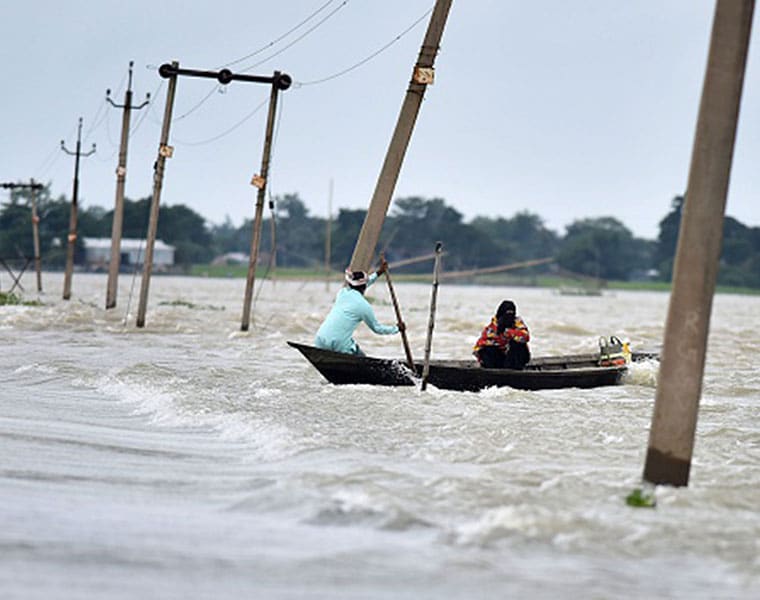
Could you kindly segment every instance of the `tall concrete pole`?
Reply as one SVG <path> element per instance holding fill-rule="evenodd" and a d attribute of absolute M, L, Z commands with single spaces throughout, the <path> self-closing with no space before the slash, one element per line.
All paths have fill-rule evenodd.
<path fill-rule="evenodd" d="M 166 159 L 172 156 L 173 148 L 168 143 L 177 79 L 177 73 L 169 73 L 167 94 L 158 154 L 154 167 L 154 181 L 145 252 L 137 319 L 136 326 L 141 329 L 145 324 L 149 287 L 152 270 L 153 255 L 158 223 L 160 199 Z M 179 65 L 178 61 L 173 61 L 170 66 L 176 70 Z M 162 69 L 167 65 L 162 65 Z"/>
<path fill-rule="evenodd" d="M 271 90 L 261 168 L 261 172 L 253 177 L 252 184 L 258 188 L 250 251 L 249 266 L 247 275 L 241 326 L 241 331 L 248 331 L 250 323 L 250 316 L 256 269 L 258 258 L 260 242 L 263 210 L 267 181 L 278 96 L 280 88 L 278 84 L 281 73 L 275 70 Z"/>
<path fill-rule="evenodd" d="M 452 0 L 436 0 L 428 27 L 397 122 L 376 186 L 369 208 L 350 262 L 350 269 L 368 271 L 372 263 L 376 247 L 403 161 L 427 86 L 433 82 L 433 66 Z"/>
<path fill-rule="evenodd" d="M 38 292 L 42 292 L 41 267 L 40 245 L 39 232 L 39 217 L 37 213 L 36 196 L 36 190 L 42 188 L 42 185 L 35 182 L 33 178 L 30 181 L 30 192 L 32 220 L 33 241 L 34 259 L 36 276 L 37 288 Z"/>
<path fill-rule="evenodd" d="M 688 484 L 704 369 L 708 330 L 721 250 L 725 205 L 755 0 L 717 0 L 710 46 L 693 149 L 685 203 L 683 208 L 674 268 L 673 285 L 667 318 L 655 404 L 643 477 L 649 483 L 683 486 Z"/>
<path fill-rule="evenodd" d="M 107 101 L 117 108 L 123 108 L 122 127 L 118 165 L 116 170 L 117 178 L 116 192 L 112 226 L 111 246 L 105 308 L 110 309 L 116 306 L 118 275 L 120 267 L 121 257 L 120 253 L 123 224 L 123 212 L 128 143 L 131 111 L 133 109 L 139 110 L 148 104 L 149 93 L 145 101 L 138 106 L 132 106 L 132 92 L 131 88 L 133 68 L 133 60 L 129 64 L 128 84 L 123 105 L 115 104 L 110 97 L 110 90 L 107 90 Z"/>
<path fill-rule="evenodd" d="M 94 153 L 96 148 L 94 143 L 89 152 L 83 154 L 81 151 L 81 142 L 82 118 L 80 117 L 78 123 L 78 130 L 76 148 L 74 152 L 70 151 L 66 148 L 63 139 L 61 142 L 61 149 L 68 154 L 75 156 L 75 165 L 71 208 L 70 213 L 69 232 L 67 238 L 67 250 L 64 279 L 63 300 L 70 300 L 75 247 L 77 236 L 78 208 L 79 167 L 80 161 L 80 156 L 88 156 Z"/>

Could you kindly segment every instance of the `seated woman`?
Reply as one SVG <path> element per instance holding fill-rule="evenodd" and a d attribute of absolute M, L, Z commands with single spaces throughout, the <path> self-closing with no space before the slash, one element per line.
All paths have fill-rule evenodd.
<path fill-rule="evenodd" d="M 510 300 L 505 300 L 500 304 L 495 315 L 483 330 L 473 349 L 473 353 L 482 367 L 487 368 L 496 368 L 523 369 L 530 359 L 530 353 L 528 345 L 530 335 L 527 326 L 521 317 L 516 315 L 516 304 Z"/>

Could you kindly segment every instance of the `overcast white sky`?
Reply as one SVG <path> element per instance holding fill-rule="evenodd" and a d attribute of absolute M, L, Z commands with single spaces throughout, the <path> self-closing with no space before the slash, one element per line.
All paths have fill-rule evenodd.
<path fill-rule="evenodd" d="M 674 195 L 684 192 L 714 8 L 714 0 L 574 1 L 454 0 L 436 63 L 436 84 L 428 89 L 394 196 L 440 197 L 466 216 L 510 217 L 523 209 L 537 214 L 558 233 L 577 218 L 615 216 L 639 236 L 653 239 Z M 88 1 L 14 0 L 0 4 L 2 80 L 0 99 L 0 181 L 51 181 L 53 194 L 71 196 L 74 159 L 58 149 L 61 138 L 73 150 L 78 117 L 84 117 L 85 151 L 97 142 L 97 153 L 81 162 L 80 203 L 112 208 L 122 112 L 105 104 L 106 88 L 122 103 L 128 63 L 133 59 L 135 102 L 154 93 L 152 108 L 133 113 L 126 195 L 133 199 L 149 196 L 167 89 L 154 67 L 176 59 L 185 68 L 214 69 L 268 46 L 266 50 L 230 68 L 268 76 L 277 68 L 301 83 L 322 79 L 354 65 L 393 40 L 434 5 L 433 0 L 226 0 L 190 2 L 173 0 Z M 330 179 L 334 182 L 333 208 L 367 208 L 428 22 L 427 17 L 396 43 L 357 69 L 324 83 L 296 86 L 284 92 L 270 178 L 271 194 L 298 193 L 313 215 L 326 216 Z M 221 89 L 210 80 L 180 78 L 170 139 L 176 151 L 167 164 L 162 203 L 187 205 L 217 224 L 229 216 L 236 226 L 254 213 L 255 189 L 248 183 L 261 164 L 266 107 L 220 138 L 268 98 L 269 86 L 235 82 Z M 727 211 L 746 225 L 760 226 L 760 48 L 756 30 L 750 49 Z"/>

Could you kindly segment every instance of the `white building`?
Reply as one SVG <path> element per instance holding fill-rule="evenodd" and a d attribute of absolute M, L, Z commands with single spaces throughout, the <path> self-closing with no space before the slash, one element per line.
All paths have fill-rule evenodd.
<path fill-rule="evenodd" d="M 85 263 L 88 268 L 95 269 L 107 269 L 110 262 L 111 238 L 96 238 L 84 237 L 83 242 L 85 253 Z M 145 240 L 129 238 L 122 238 L 120 248 L 122 266 L 142 266 L 145 252 Z M 153 259 L 153 266 L 158 268 L 173 266 L 175 248 L 157 239 L 154 244 Z"/>

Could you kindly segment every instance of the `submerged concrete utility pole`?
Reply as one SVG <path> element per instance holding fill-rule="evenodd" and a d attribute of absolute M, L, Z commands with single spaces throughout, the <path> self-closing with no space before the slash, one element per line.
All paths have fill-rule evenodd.
<path fill-rule="evenodd" d="M 254 239 L 252 243 L 251 262 L 249 268 L 242 330 L 247 330 L 255 266 L 258 250 L 270 152 L 277 92 L 288 89 L 293 82 L 289 75 L 275 71 L 273 77 L 233 73 L 228 69 L 213 71 L 179 68 L 178 61 L 170 64 L 166 63 L 160 66 L 159 71 L 160 76 L 170 79 L 160 148 L 154 180 L 154 193 L 152 201 L 143 277 L 137 321 L 137 327 L 144 327 L 149 282 L 152 265 L 153 248 L 158 220 L 158 208 L 163 171 L 164 159 L 172 154 L 172 148 L 167 145 L 175 89 L 178 76 L 185 76 L 217 79 L 221 84 L 226 85 L 233 81 L 267 83 L 272 86 L 269 115 L 261 175 L 254 176 L 252 184 L 259 188 L 256 210 L 256 223 L 254 227 Z"/>
<path fill-rule="evenodd" d="M 688 484 L 703 376 L 709 323 L 721 249 L 726 198 L 755 0 L 717 0 L 707 65 L 704 81 L 685 201 L 683 208 L 674 268 L 673 283 L 667 318 L 656 397 L 643 477 L 649 483 L 683 486 Z"/>
<path fill-rule="evenodd" d="M 67 249 L 64 279 L 63 300 L 69 300 L 71 293 L 71 283 L 73 268 L 75 245 L 77 237 L 78 203 L 79 170 L 80 158 L 82 156 L 86 157 L 92 155 L 96 150 L 96 145 L 93 143 L 91 150 L 86 153 L 81 153 L 81 142 L 82 118 L 80 117 L 78 123 L 78 129 L 76 149 L 73 153 L 65 147 L 65 142 L 61 139 L 61 149 L 68 154 L 75 156 L 75 162 L 73 188 L 69 227 L 69 232 L 67 238 Z"/>
<path fill-rule="evenodd" d="M 179 63 L 175 61 L 170 64 L 163 64 L 158 71 L 161 76 L 169 79 L 164 115 L 157 159 L 154 165 L 154 179 L 148 230 L 146 241 L 146 250 L 143 261 L 143 270 L 136 326 L 140 328 L 144 327 L 147 305 L 149 287 L 152 270 L 153 255 L 159 215 L 159 206 L 166 159 L 173 155 L 173 148 L 168 143 L 177 79 L 176 71 Z"/>
<path fill-rule="evenodd" d="M 260 173 L 253 177 L 251 184 L 258 188 L 252 235 L 250 254 L 241 324 L 241 331 L 248 331 L 250 324 L 250 317 L 253 291 L 260 243 L 263 208 L 266 190 L 274 126 L 278 96 L 279 91 L 283 91 L 289 88 L 292 80 L 289 75 L 275 71 L 271 80 L 271 89 L 263 152 Z"/>
<path fill-rule="evenodd" d="M 146 99 L 141 105 L 132 106 L 132 92 L 131 88 L 133 69 L 133 61 L 129 61 L 128 84 L 123 105 L 118 105 L 110 98 L 110 89 L 106 93 L 106 98 L 109 103 L 116 108 L 123 108 L 122 127 L 118 165 L 116 170 L 117 180 L 115 201 L 112 225 L 111 247 L 105 309 L 110 309 L 116 307 L 118 274 L 120 269 L 121 255 L 120 250 L 123 225 L 123 211 L 128 143 L 131 109 L 140 110 L 148 104 L 151 95 L 146 93 Z"/>
<path fill-rule="evenodd" d="M 350 269 L 368 271 L 372 263 L 376 247 L 409 142 L 424 95 L 427 85 L 433 83 L 434 63 L 452 0 L 436 0 L 427 30 L 398 119 L 375 189 L 369 208 L 350 262 Z"/>
<path fill-rule="evenodd" d="M 39 237 L 39 217 L 37 212 L 36 191 L 43 188 L 42 184 L 35 182 L 32 177 L 29 184 L 30 192 L 31 214 L 33 238 L 33 246 L 37 288 L 38 292 L 42 292 L 41 269 L 40 240 Z"/>

